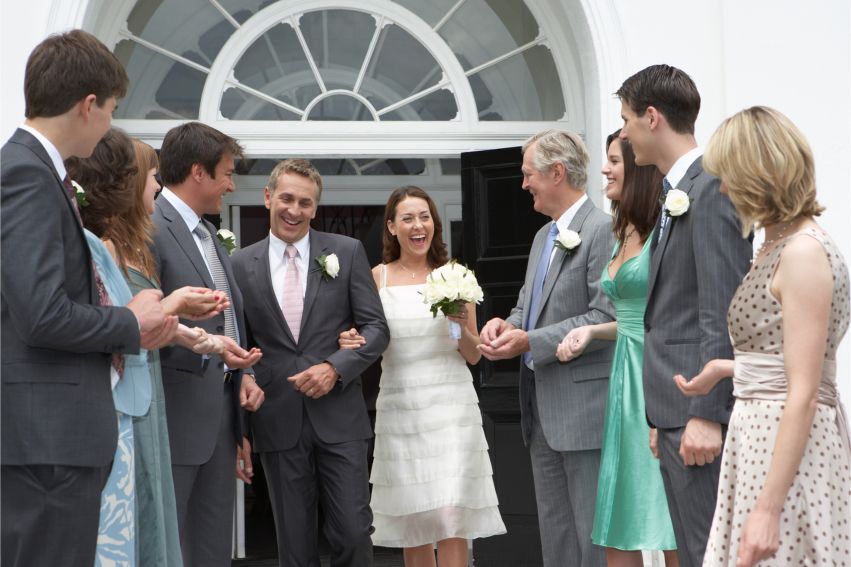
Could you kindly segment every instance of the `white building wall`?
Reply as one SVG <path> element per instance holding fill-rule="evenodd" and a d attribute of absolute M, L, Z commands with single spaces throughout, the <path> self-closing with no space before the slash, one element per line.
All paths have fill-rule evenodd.
<path fill-rule="evenodd" d="M 796 0 L 722 0 L 715 2 L 687 0 L 538 0 L 560 12 L 575 15 L 579 4 L 620 23 L 612 32 L 623 34 L 622 41 L 606 42 L 606 49 L 622 44 L 624 53 L 607 54 L 611 67 L 622 68 L 627 75 L 651 64 L 665 62 L 686 70 L 695 80 L 704 100 L 697 126 L 698 141 L 704 144 L 723 118 L 747 106 L 762 104 L 773 106 L 785 113 L 804 131 L 815 151 L 820 200 L 828 208 L 821 221 L 839 243 L 847 260 L 851 261 L 851 199 L 848 195 L 851 176 L 851 9 L 847 0 L 821 0 L 813 3 Z M 0 3 L 0 139 L 6 139 L 23 118 L 23 75 L 26 58 L 33 47 L 50 31 L 66 29 L 83 20 L 88 0 L 29 0 Z M 616 105 L 608 98 L 588 108 L 597 111 L 599 123 L 591 130 L 606 133 L 621 126 Z M 840 388 L 846 401 L 851 402 L 851 337 L 841 346 L 839 366 Z M 621 83 L 601 86 L 603 97 L 609 97 Z M 571 9 L 557 10 L 559 5 L 570 2 Z M 600 147 L 595 162 L 604 152 Z M 589 143 L 602 143 L 589 137 Z"/>

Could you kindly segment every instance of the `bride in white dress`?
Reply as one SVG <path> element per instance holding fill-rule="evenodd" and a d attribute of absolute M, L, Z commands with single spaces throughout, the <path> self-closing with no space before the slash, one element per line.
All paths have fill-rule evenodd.
<path fill-rule="evenodd" d="M 372 269 L 392 338 L 384 354 L 376 414 L 374 459 L 370 480 L 373 486 L 371 504 L 374 517 L 374 545 L 404 548 L 405 567 L 436 566 L 444 567 L 467 566 L 468 540 L 505 533 L 498 506 L 477 397 L 467 363 L 474 364 L 480 360 L 474 304 L 468 304 L 454 320 L 462 325 L 462 338 L 456 342 L 449 337 L 448 320 L 441 313 L 434 319 L 421 293 L 429 272 L 447 262 L 441 223 L 432 199 L 419 187 L 402 187 L 391 194 L 385 212 L 384 263 Z M 354 329 L 340 334 L 340 347 L 357 349 L 364 341 Z M 437 563 L 433 545 L 437 544 Z"/>

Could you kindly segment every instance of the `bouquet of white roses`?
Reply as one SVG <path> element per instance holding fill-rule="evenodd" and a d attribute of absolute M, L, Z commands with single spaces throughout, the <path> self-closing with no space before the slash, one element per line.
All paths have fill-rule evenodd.
<path fill-rule="evenodd" d="M 429 305 L 433 316 L 437 316 L 438 310 L 445 315 L 455 315 L 465 308 L 464 304 L 472 302 L 479 304 L 483 298 L 483 292 L 477 281 L 473 271 L 452 260 L 446 264 L 432 271 L 427 277 L 425 287 L 423 291 L 424 302 Z M 457 341 L 461 336 L 460 324 L 450 320 L 450 336 Z"/>

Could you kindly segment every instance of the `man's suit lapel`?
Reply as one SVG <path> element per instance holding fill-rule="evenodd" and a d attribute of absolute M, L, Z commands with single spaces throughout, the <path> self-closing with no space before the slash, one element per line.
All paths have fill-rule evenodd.
<path fill-rule="evenodd" d="M 648 276 L 648 302 L 652 297 L 653 292 L 663 256 L 669 240 L 679 221 L 678 217 L 671 217 L 668 222 L 667 228 L 656 245 L 651 257 L 650 268 Z M 678 184 L 676 188 L 688 194 L 691 192 L 694 186 L 694 180 L 702 171 L 702 158 L 698 158 L 689 168 L 683 178 Z M 666 214 L 663 207 L 660 213 L 662 215 Z M 655 237 L 653 233 L 650 238 Z"/>
<path fill-rule="evenodd" d="M 257 297 L 264 298 L 267 305 L 267 311 L 288 338 L 291 343 L 296 344 L 292 334 L 284 318 L 280 305 L 277 305 L 274 284 L 272 280 L 269 261 L 269 252 L 270 238 L 267 236 L 262 246 L 257 248 L 257 252 L 253 258 L 251 270 L 251 282 L 258 288 L 253 290 Z"/>
<path fill-rule="evenodd" d="M 57 182 L 55 188 L 61 194 L 62 200 L 72 216 L 77 220 L 77 214 L 72 203 L 68 197 L 63 182 L 55 168 L 53 162 L 45 149 L 39 141 L 30 133 L 22 129 L 17 129 L 10 141 L 19 143 L 30 149 L 35 155 L 40 160 L 49 168 Z M 91 261 L 91 256 L 85 236 L 83 227 L 80 222 L 76 222 L 77 232 L 81 241 L 85 247 L 87 256 Z"/>
<path fill-rule="evenodd" d="M 309 235 L 310 241 L 310 254 L 311 258 L 308 258 L 308 271 L 306 289 L 301 322 L 300 337 L 304 335 L 306 322 L 308 321 L 310 312 L 314 304 L 323 280 L 321 269 L 313 259 L 325 254 L 330 254 L 334 252 L 328 248 L 328 243 L 323 233 L 310 229 Z"/>
<path fill-rule="evenodd" d="M 539 304 L 542 311 L 553 289 L 564 264 L 570 262 L 573 257 L 578 253 L 578 248 L 570 255 L 562 249 L 556 248 L 554 257 L 551 263 L 544 281 L 544 285 L 541 300 Z M 581 228 L 590 211 L 595 207 L 589 197 L 576 213 L 570 223 L 568 229 L 579 233 L 581 238 Z"/>
<path fill-rule="evenodd" d="M 187 256 L 206 286 L 211 289 L 215 289 L 215 285 L 192 235 L 179 213 L 177 211 L 165 197 L 159 197 L 156 203 L 164 217 L 169 222 L 168 229 L 180 248 Z"/>

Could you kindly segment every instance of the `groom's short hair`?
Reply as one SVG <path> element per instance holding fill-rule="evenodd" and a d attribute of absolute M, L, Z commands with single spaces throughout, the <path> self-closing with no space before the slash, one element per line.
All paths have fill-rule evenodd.
<path fill-rule="evenodd" d="M 277 188 L 279 178 L 282 174 L 291 173 L 308 178 L 315 183 L 317 189 L 316 202 L 320 201 L 323 187 L 321 175 L 316 167 L 309 160 L 298 158 L 291 158 L 278 162 L 271 172 L 267 186 L 270 194 L 274 194 Z"/>
<path fill-rule="evenodd" d="M 694 126 L 700 109 L 701 99 L 695 84 L 688 74 L 679 69 L 669 65 L 660 64 L 647 67 L 625 80 L 615 94 L 639 116 L 643 116 L 648 107 L 652 106 L 662 114 L 675 132 L 682 134 L 694 134 Z"/>
<path fill-rule="evenodd" d="M 125 70 L 118 58 L 101 42 L 93 35 L 79 29 L 60 34 L 51 35 L 37 46 L 29 56 L 26 66 L 24 83 L 25 105 L 25 117 L 30 118 L 49 118 L 63 114 L 88 95 L 93 94 L 97 97 L 97 104 L 102 107 L 110 97 L 122 98 L 126 93 L 129 81 Z"/>

